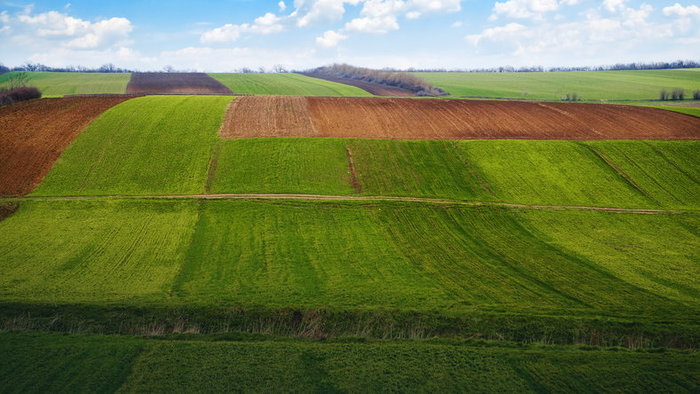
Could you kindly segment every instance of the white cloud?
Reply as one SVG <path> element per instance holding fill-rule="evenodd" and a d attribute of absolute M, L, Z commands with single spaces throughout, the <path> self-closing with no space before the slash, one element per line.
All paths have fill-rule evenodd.
<path fill-rule="evenodd" d="M 395 16 L 387 15 L 388 16 L 376 17 L 370 17 L 356 18 L 347 23 L 344 28 L 344 31 L 351 32 L 369 33 L 378 34 L 383 34 L 393 30 L 398 30 L 399 26 Z"/>
<path fill-rule="evenodd" d="M 666 16 L 689 17 L 690 16 L 700 16 L 700 6 L 692 5 L 685 7 L 678 3 L 673 4 L 675 5 L 663 8 L 663 14 Z"/>
<path fill-rule="evenodd" d="M 534 19 L 541 19 L 544 14 L 558 10 L 562 6 L 569 6 L 579 4 L 580 0 L 509 0 L 502 2 L 495 2 L 490 20 L 495 20 L 502 16 L 510 18 L 523 19 L 529 18 Z"/>
<path fill-rule="evenodd" d="M 361 0 L 295 0 L 295 11 L 293 15 L 298 18 L 296 23 L 298 27 L 304 27 L 320 21 L 336 21 L 342 18 L 345 12 L 345 4 L 357 5 Z"/>
<path fill-rule="evenodd" d="M 115 17 L 94 22 L 79 19 L 57 11 L 51 11 L 35 15 L 30 15 L 29 10 L 26 10 L 17 17 L 18 25 L 23 28 L 25 36 L 34 37 L 39 40 L 50 40 L 55 46 L 55 42 L 64 47 L 82 49 L 95 49 L 104 48 L 114 45 L 122 45 L 127 41 L 129 34 L 133 29 L 131 22 L 125 18 Z"/>
<path fill-rule="evenodd" d="M 287 7 L 284 1 L 279 1 L 278 3 L 278 7 L 280 12 L 284 12 L 285 11 Z"/>
<path fill-rule="evenodd" d="M 627 0 L 604 0 L 602 6 L 602 8 L 612 13 L 620 11 L 626 8 L 625 4 Z"/>
<path fill-rule="evenodd" d="M 229 24 L 204 32 L 200 37 L 200 41 L 205 44 L 210 43 L 230 42 L 238 39 L 243 33 L 268 34 L 284 31 L 284 25 L 282 24 L 283 18 L 271 13 L 267 13 L 260 17 L 256 18 L 252 24 L 241 24 L 239 25 Z"/>
<path fill-rule="evenodd" d="M 347 36 L 337 32 L 333 31 L 327 31 L 321 36 L 316 38 L 316 43 L 320 46 L 327 48 L 329 48 L 337 46 L 339 42 L 348 38 Z"/>
<path fill-rule="evenodd" d="M 456 21 L 450 25 L 452 26 L 450 27 L 455 28 L 459 28 L 464 26 L 464 23 L 461 21 Z"/>
<path fill-rule="evenodd" d="M 502 41 L 511 39 L 527 29 L 526 26 L 516 23 L 510 23 L 504 26 L 495 27 L 486 29 L 478 34 L 469 35 L 465 38 L 474 45 L 478 45 L 483 40 Z"/>

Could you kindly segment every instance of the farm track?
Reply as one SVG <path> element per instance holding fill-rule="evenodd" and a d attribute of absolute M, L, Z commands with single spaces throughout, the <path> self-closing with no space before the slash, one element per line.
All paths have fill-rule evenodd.
<path fill-rule="evenodd" d="M 220 134 L 225 138 L 274 137 L 323 137 L 427 140 L 428 139 L 524 139 L 557 140 L 656 139 L 683 140 L 700 138 L 700 119 L 658 109 L 617 105 L 492 101 L 430 100 L 391 98 L 360 98 L 248 96 L 239 98 L 230 109 Z"/>
<path fill-rule="evenodd" d="M 675 214 L 685 212 L 695 212 L 691 210 L 684 210 L 680 209 L 670 210 L 662 209 L 576 206 L 539 205 L 497 202 L 469 201 L 433 198 L 391 196 L 350 196 L 303 194 L 169 194 L 162 195 L 107 195 L 85 196 L 32 196 L 0 198 L 0 201 L 10 202 L 33 201 L 74 201 L 120 199 L 183 199 L 206 200 L 279 200 L 324 201 L 363 201 L 406 202 L 445 205 L 452 205 L 478 207 L 500 207 L 545 210 L 573 210 L 600 211 L 622 213 L 659 214 Z"/>

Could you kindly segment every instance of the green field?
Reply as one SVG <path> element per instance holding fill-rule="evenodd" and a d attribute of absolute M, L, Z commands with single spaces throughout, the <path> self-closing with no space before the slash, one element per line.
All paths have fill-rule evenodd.
<path fill-rule="evenodd" d="M 558 100 L 570 93 L 577 93 L 582 100 L 643 100 L 658 99 L 661 89 L 683 88 L 692 98 L 692 91 L 700 89 L 700 69 L 680 69 L 676 70 L 612 71 L 505 73 L 464 73 L 458 72 L 414 73 L 432 84 L 445 90 L 452 96 L 463 97 L 490 97 Z"/>
<path fill-rule="evenodd" d="M 321 96 L 341 96 L 358 97 L 373 96 L 369 93 L 356 87 L 297 74 L 287 73 L 264 74 L 254 73 L 244 73 L 236 74 L 229 73 L 225 74 L 209 74 L 232 90 L 234 94 L 267 95 Z"/>
<path fill-rule="evenodd" d="M 291 308 L 345 310 L 372 310 L 376 308 L 457 313 L 480 311 L 595 316 L 610 314 L 646 321 L 652 316 L 684 321 L 698 304 L 700 269 L 692 262 L 700 247 L 698 214 L 647 215 L 568 211 L 513 210 L 504 208 L 450 206 L 413 203 L 377 203 L 126 200 L 105 199 L 88 201 L 25 201 L 13 216 L 0 222 L 0 252 L 1 256 L 0 302 L 18 302 L 109 305 L 118 301 L 134 306 L 155 305 L 167 306 L 190 305 L 276 309 Z M 645 266 L 636 268 L 630 263 L 645 260 Z"/>
<path fill-rule="evenodd" d="M 606 141 L 594 142 L 505 140 L 495 141 L 405 141 L 381 140 L 272 138 L 247 140 L 225 140 L 220 154 L 212 190 L 219 193 L 289 193 L 349 195 L 358 194 L 351 186 L 347 152 L 351 152 L 362 195 L 410 196 L 542 205 L 573 205 L 615 207 L 638 207 L 697 208 L 700 201 L 700 167 L 695 159 L 700 153 L 700 144 L 696 141 Z"/>
<path fill-rule="evenodd" d="M 4 391 L 29 393 L 48 392 L 198 392 L 204 390 L 211 392 L 245 391 L 250 392 L 447 392 L 467 390 L 477 392 L 634 392 L 642 388 L 646 391 L 693 392 L 698 388 L 700 363 L 694 353 L 676 352 L 653 353 L 601 348 L 580 349 L 575 347 L 512 347 L 483 343 L 435 343 L 420 341 L 353 343 L 324 343 L 295 341 L 235 342 L 191 340 L 149 340 L 130 337 L 107 337 L 43 334 L 20 334 L 0 333 L 0 384 Z"/>
<path fill-rule="evenodd" d="M 221 96 L 150 96 L 129 100 L 108 110 L 87 128 L 62 155 L 44 181 L 35 191 L 34 195 L 98 195 L 121 194 L 191 194 L 204 192 L 212 150 L 218 139 L 217 134 L 230 98 Z"/>
<path fill-rule="evenodd" d="M 131 73 L 96 73 L 40 72 L 29 72 L 30 79 L 29 84 L 38 88 L 42 93 L 43 97 L 60 97 L 65 95 L 84 94 L 123 94 L 130 79 Z M 0 75 L 0 85 L 15 74 L 14 72 L 4 74 Z"/>
<path fill-rule="evenodd" d="M 680 113 L 697 117 L 700 117 L 700 107 L 691 107 L 669 106 L 660 106 L 656 105 L 652 107 Z"/>

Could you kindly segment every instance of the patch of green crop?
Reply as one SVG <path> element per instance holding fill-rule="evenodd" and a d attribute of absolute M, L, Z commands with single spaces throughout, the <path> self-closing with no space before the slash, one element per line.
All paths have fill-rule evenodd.
<path fill-rule="evenodd" d="M 681 69 L 676 70 L 610 71 L 576 72 L 551 72 L 505 73 L 464 73 L 458 72 L 414 73 L 419 77 L 445 90 L 453 96 L 466 97 L 490 97 L 558 100 L 571 93 L 576 93 L 579 98 L 586 100 L 643 100 L 658 99 L 661 89 L 683 88 L 687 91 L 700 89 L 700 69 Z"/>
<path fill-rule="evenodd" d="M 92 123 L 61 156 L 40 186 L 35 190 L 34 195 L 182 194 L 204 192 L 212 149 L 218 139 L 217 133 L 231 97 L 215 96 L 149 96 L 129 100 L 110 109 Z"/>
<path fill-rule="evenodd" d="M 648 391 L 697 392 L 700 366 L 696 352 L 644 352 L 592 347 L 584 350 L 571 346 L 537 346 L 511 347 L 485 343 L 474 345 L 467 343 L 433 343 L 426 341 L 400 341 L 325 343 L 304 341 L 216 342 L 189 340 L 153 340 L 124 337 L 2 333 L 0 339 L 0 373 L 2 390 L 9 392 L 74 392 L 78 391 L 159 392 L 199 392 L 204 388 L 213 392 L 245 391 L 256 392 L 378 392 L 383 391 L 410 392 L 627 392 Z"/>
<path fill-rule="evenodd" d="M 335 195 L 345 195 L 354 193 L 351 183 L 351 176 L 348 166 L 344 141 L 339 139 L 269 138 L 259 139 L 237 139 L 220 141 L 221 148 L 216 157 L 216 170 L 210 192 L 221 193 L 307 193 Z"/>
<path fill-rule="evenodd" d="M 154 298 L 160 302 L 167 302 L 166 296 L 177 273 L 188 246 L 196 218 L 196 202 L 184 201 L 57 201 L 51 202 L 23 202 L 17 212 L 0 223 L 0 273 L 0 296 L 3 300 L 51 302 L 104 302 L 114 300 Z"/>
<path fill-rule="evenodd" d="M 358 179 L 364 194 L 373 195 L 406 196 L 437 197 L 472 200 L 490 199 L 492 193 L 485 181 L 467 155 L 458 148 L 458 141 L 405 141 L 383 140 L 348 140 L 348 148 L 352 153 Z"/>
<path fill-rule="evenodd" d="M 86 94 L 123 94 L 130 79 L 131 73 L 84 73 L 62 72 L 29 72 L 29 85 L 36 87 L 42 92 L 43 97 L 60 97 L 65 95 Z M 16 74 L 16 72 L 12 72 L 0 75 L 0 87 L 6 81 Z"/>
<path fill-rule="evenodd" d="M 583 145 L 568 141 L 541 141 L 503 140 L 501 141 L 464 141 L 460 146 L 482 174 L 498 201 L 513 203 L 557 205 L 579 205 L 629 207 L 646 207 L 655 205 L 643 192 L 639 191 L 594 151 Z M 634 142 L 631 144 L 644 144 L 641 142 Z"/>
<path fill-rule="evenodd" d="M 700 267 L 696 262 L 700 247 L 698 232 L 700 228 L 700 220 L 697 215 L 672 214 L 668 215 L 644 215 L 573 211 L 561 212 L 542 210 L 521 210 L 518 214 L 539 238 L 559 248 L 569 254 L 594 262 L 600 268 L 646 293 L 651 293 L 660 298 L 665 298 L 697 307 L 700 296 Z"/>
<path fill-rule="evenodd" d="M 209 74 L 232 90 L 234 94 L 267 95 L 321 96 L 340 96 L 359 97 L 372 96 L 371 94 L 357 87 L 310 77 L 299 74 L 289 73 L 260 74 L 255 73 L 230 73 L 226 74 Z"/>
<path fill-rule="evenodd" d="M 584 143 L 590 147 L 624 177 L 627 183 L 632 185 L 635 189 L 662 206 L 684 208 L 700 208 L 700 163 L 697 159 L 700 154 L 700 141 L 593 141 Z"/>

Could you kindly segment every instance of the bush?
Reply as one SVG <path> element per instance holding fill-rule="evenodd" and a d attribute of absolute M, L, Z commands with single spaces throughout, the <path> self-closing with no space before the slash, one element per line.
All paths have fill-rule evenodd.
<path fill-rule="evenodd" d="M 322 67 L 309 71 L 312 73 L 356 80 L 373 83 L 405 89 L 414 93 L 420 96 L 441 96 L 449 94 L 441 89 L 433 86 L 424 80 L 408 73 L 384 71 L 370 69 L 351 66 L 346 64 L 335 64 L 328 66 Z"/>
<path fill-rule="evenodd" d="M 579 101 L 580 99 L 577 93 L 573 92 L 575 93 L 568 93 L 564 99 L 564 101 Z"/>
<path fill-rule="evenodd" d="M 659 99 L 662 101 L 666 101 L 669 99 L 670 95 L 669 91 L 665 89 L 660 90 L 660 94 Z"/>
<path fill-rule="evenodd" d="M 685 92 L 684 89 L 678 88 L 674 88 L 671 94 L 671 99 L 674 100 L 684 100 L 685 96 Z"/>
<path fill-rule="evenodd" d="M 696 100 L 700 100 L 700 90 L 695 90 L 693 93 L 693 99 Z"/>
<path fill-rule="evenodd" d="M 0 89 L 0 106 L 12 104 L 17 102 L 40 98 L 42 95 L 38 88 L 32 87 L 20 87 L 13 89 Z"/>

